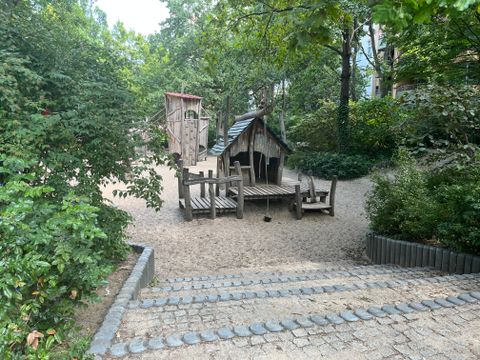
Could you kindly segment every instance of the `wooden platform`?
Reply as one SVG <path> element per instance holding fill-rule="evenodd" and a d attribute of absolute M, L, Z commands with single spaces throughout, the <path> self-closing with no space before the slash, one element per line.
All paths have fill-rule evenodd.
<path fill-rule="evenodd" d="M 223 196 L 215 197 L 215 204 L 216 212 L 219 213 L 236 212 L 237 207 L 237 203 L 232 199 L 228 197 Z M 191 197 L 192 213 L 195 214 L 206 214 L 210 213 L 210 199 L 206 197 Z M 185 209 L 185 199 L 179 199 L 179 205 L 181 209 Z"/>
<path fill-rule="evenodd" d="M 244 200 L 250 200 L 265 199 L 268 197 L 271 199 L 292 198 L 295 197 L 295 185 L 267 185 L 245 186 L 244 189 Z M 300 187 L 301 197 L 305 197 L 309 195 L 309 191 L 308 187 Z M 229 195 L 235 196 L 239 193 L 237 187 L 229 187 Z M 321 196 L 327 196 L 329 191 L 322 191 L 317 193 Z"/>

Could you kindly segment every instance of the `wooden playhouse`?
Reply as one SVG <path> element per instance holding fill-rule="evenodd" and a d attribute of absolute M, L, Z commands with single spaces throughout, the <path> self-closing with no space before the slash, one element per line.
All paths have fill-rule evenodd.
<path fill-rule="evenodd" d="M 241 167 L 245 185 L 254 186 L 258 183 L 265 183 L 267 179 L 269 184 L 281 185 L 285 158 L 291 151 L 286 143 L 281 140 L 264 122 L 261 118 L 256 117 L 244 120 L 236 121 L 228 131 L 228 139 L 225 143 L 221 137 L 210 151 L 211 155 L 217 156 L 217 174 L 223 174 L 228 177 L 233 173 L 234 169 L 233 165 L 235 161 L 239 162 Z M 267 169 L 265 174 L 265 161 L 267 165 Z"/>
<path fill-rule="evenodd" d="M 203 111 L 202 104 L 202 97 L 190 94 L 167 92 L 165 96 L 166 120 L 169 152 L 175 154 L 183 160 L 184 165 L 193 166 L 199 161 L 205 160 L 207 156 L 209 118 L 201 115 Z"/>

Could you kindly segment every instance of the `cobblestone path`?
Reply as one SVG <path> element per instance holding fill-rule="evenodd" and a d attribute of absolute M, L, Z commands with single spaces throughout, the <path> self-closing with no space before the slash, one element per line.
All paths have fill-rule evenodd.
<path fill-rule="evenodd" d="M 292 268 L 230 273 L 198 275 L 159 280 L 154 286 L 143 289 L 138 299 L 129 303 L 116 336 L 104 359 L 369 359 L 480 359 L 480 281 L 480 274 L 451 275 L 424 268 L 401 268 L 386 266 L 357 266 L 339 263 L 332 264 L 324 263 L 315 268 Z"/>

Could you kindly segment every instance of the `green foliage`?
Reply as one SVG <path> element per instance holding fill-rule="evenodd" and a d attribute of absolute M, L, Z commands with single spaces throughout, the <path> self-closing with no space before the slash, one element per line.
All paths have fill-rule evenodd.
<path fill-rule="evenodd" d="M 0 355 L 6 359 L 16 353 L 36 353 L 32 346 L 25 345 L 25 341 L 32 328 L 40 332 L 44 335 L 37 353 L 40 357 L 43 351 L 48 352 L 54 344 L 62 341 L 64 322 L 73 309 L 73 304 L 82 298 L 92 297 L 96 288 L 111 269 L 102 250 L 105 246 L 102 242 L 108 242 L 106 235 L 98 225 L 97 217 L 99 209 L 89 204 L 88 198 L 67 194 L 59 204 L 48 199 L 55 190 L 49 186 L 31 184 L 34 174 L 18 173 L 16 169 L 8 169 L 5 165 L 12 163 L 12 159 L 5 160 L 1 172 L 8 177 L 6 184 L 0 187 L 0 268 L 2 275 L 0 290 L 3 299 L 0 311 Z"/>
<path fill-rule="evenodd" d="M 384 98 L 375 98 L 367 100 L 362 100 L 351 104 L 351 152 L 357 154 L 362 154 L 372 158 L 385 157 L 390 157 L 395 150 L 400 137 L 398 131 L 394 131 L 404 119 L 404 111 L 398 102 L 391 98 L 386 97 Z"/>
<path fill-rule="evenodd" d="M 128 190 L 117 194 L 124 196 L 130 195 L 144 198 L 150 207 L 160 209 L 161 178 L 155 171 L 155 166 L 169 162 L 161 145 L 165 136 L 157 127 L 140 119 L 148 111 L 142 82 L 134 81 L 134 74 L 140 71 L 138 58 L 145 55 L 129 45 L 130 36 L 111 36 L 102 13 L 93 11 L 84 2 L 54 1 L 7 1 L 0 8 L 0 269 L 3 280 L 0 284 L 1 307 L 0 312 L 0 358 L 47 358 L 55 345 L 62 342 L 71 325 L 70 316 L 77 302 L 95 298 L 95 291 L 116 262 L 126 256 L 125 230 L 130 218 L 125 212 L 108 205 L 102 194 L 102 188 L 106 183 L 123 181 Z M 148 148 L 147 156 L 137 154 L 136 147 L 142 145 Z M 136 39 L 136 45 L 142 45 L 141 39 Z"/>
<path fill-rule="evenodd" d="M 351 179 L 360 177 L 368 174 L 373 164 L 369 159 L 359 155 L 353 155 L 333 153 L 318 152 L 308 153 L 297 152 L 288 158 L 288 165 L 291 167 L 295 167 L 304 172 L 326 179 L 331 179 L 335 174 L 340 179 Z"/>
<path fill-rule="evenodd" d="M 407 134 L 405 142 L 419 154 L 433 154 L 442 157 L 453 156 L 451 160 L 457 159 L 467 161 L 473 159 L 480 145 L 480 121 L 478 116 L 480 109 L 480 90 L 473 86 L 458 86 L 454 87 L 434 86 L 428 86 L 415 92 L 408 100 L 411 105 L 408 120 L 402 125 L 403 131 Z"/>
<path fill-rule="evenodd" d="M 367 201 L 366 208 L 372 229 L 382 234 L 397 235 L 404 239 L 417 240 L 430 238 L 433 233 L 433 215 L 436 210 L 427 187 L 427 181 L 425 175 L 416 168 L 416 163 L 406 150 L 400 150 L 396 158 L 397 168 L 392 178 L 388 175 L 376 174 L 373 178 L 374 188 Z"/>
<path fill-rule="evenodd" d="M 427 170 L 420 170 L 416 165 L 414 158 L 405 150 L 401 150 L 397 158 L 398 169 L 393 176 L 385 175 L 374 175 L 374 188 L 368 199 L 366 208 L 371 224 L 372 229 L 380 233 L 415 241 L 428 241 L 435 240 L 455 250 L 477 254 L 480 254 L 480 174 L 478 163 L 474 163 L 467 166 L 439 170 L 435 171 Z"/>

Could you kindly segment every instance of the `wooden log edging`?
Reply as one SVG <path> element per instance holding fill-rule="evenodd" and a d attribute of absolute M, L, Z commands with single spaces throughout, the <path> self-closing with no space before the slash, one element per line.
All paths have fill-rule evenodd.
<path fill-rule="evenodd" d="M 460 253 L 450 250 L 412 242 L 392 239 L 369 232 L 366 237 L 366 255 L 374 264 L 389 264 L 398 265 L 404 267 L 428 267 L 445 272 L 459 274 L 480 273 L 480 256 Z"/>
<path fill-rule="evenodd" d="M 146 287 L 152 280 L 155 272 L 154 261 L 154 251 L 151 247 L 135 244 L 129 244 L 134 251 L 141 254 L 128 278 L 123 285 L 121 290 L 117 295 L 114 302 L 108 311 L 100 327 L 94 335 L 87 353 L 94 355 L 95 359 L 101 359 L 110 346 L 120 325 L 123 315 L 130 300 L 136 300 L 141 288 Z"/>

